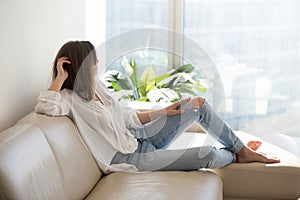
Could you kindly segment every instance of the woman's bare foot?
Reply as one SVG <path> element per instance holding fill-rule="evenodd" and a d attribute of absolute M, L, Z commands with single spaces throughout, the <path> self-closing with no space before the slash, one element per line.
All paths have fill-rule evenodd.
<path fill-rule="evenodd" d="M 247 146 L 251 149 L 255 151 L 261 146 L 262 142 L 258 141 L 249 141 L 247 144 Z"/>
<path fill-rule="evenodd" d="M 239 152 L 238 151 L 236 155 L 237 157 L 237 162 L 240 163 L 258 162 L 267 163 L 276 163 L 280 162 L 280 160 L 276 158 L 270 158 L 266 156 L 256 152 L 250 148 L 246 146 L 244 146 Z"/>

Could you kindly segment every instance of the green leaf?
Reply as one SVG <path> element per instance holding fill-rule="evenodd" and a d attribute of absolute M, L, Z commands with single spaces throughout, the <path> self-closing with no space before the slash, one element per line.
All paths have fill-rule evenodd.
<path fill-rule="evenodd" d="M 195 81 L 195 83 L 193 84 L 193 88 L 198 91 L 204 93 L 206 92 L 207 88 L 205 84 L 204 82 L 204 84 L 199 80 Z"/>
<path fill-rule="evenodd" d="M 155 78 L 155 82 L 158 83 L 167 78 L 170 77 L 171 73 L 170 72 L 159 76 Z"/>
<path fill-rule="evenodd" d="M 178 77 L 174 77 L 171 81 L 168 82 L 170 83 L 165 84 L 165 88 L 171 88 L 171 89 L 177 84 L 175 84 L 177 81 L 176 82 L 177 78 Z"/>
<path fill-rule="evenodd" d="M 122 90 L 122 89 L 126 90 L 130 90 L 131 89 L 131 85 L 128 79 L 127 79 L 119 72 L 115 73 L 117 74 L 112 74 L 106 78 L 106 81 L 110 83 L 111 83 L 111 87 L 116 91 Z"/>
<path fill-rule="evenodd" d="M 119 79 L 117 82 L 120 87 L 124 90 L 131 90 L 132 89 L 130 84 L 128 80 L 126 79 Z"/>
<path fill-rule="evenodd" d="M 143 97 L 141 98 L 137 101 L 146 102 L 150 100 L 146 97 Z"/>
<path fill-rule="evenodd" d="M 197 86 L 199 87 L 195 86 L 193 88 L 200 92 L 205 93 L 207 89 L 203 86 L 204 87 L 201 87 Z"/>
<path fill-rule="evenodd" d="M 159 89 L 164 88 L 166 86 L 163 84 L 158 84 L 155 86 Z"/>
<path fill-rule="evenodd" d="M 110 82 L 112 87 L 114 90 L 115 91 L 120 91 L 122 88 L 115 82 L 112 81 Z"/>
<path fill-rule="evenodd" d="M 185 72 L 186 73 L 191 73 L 194 69 L 194 68 L 191 64 L 188 64 L 181 66 L 175 70 L 172 74 L 173 76 L 173 74 Z"/>
<path fill-rule="evenodd" d="M 171 102 L 175 102 L 181 100 L 178 98 L 174 98 L 176 99 L 172 99 Z M 180 96 L 180 95 L 179 94 L 179 96 Z"/>
<path fill-rule="evenodd" d="M 142 75 L 141 80 L 141 82 L 144 88 L 146 93 L 148 92 L 155 87 L 155 75 L 154 71 L 150 65 L 149 68 L 148 66 Z"/>
<path fill-rule="evenodd" d="M 118 78 L 120 73 L 118 72 L 115 74 L 110 74 L 107 78 L 106 76 L 106 81 L 110 82 L 111 81 L 117 81 L 120 79 Z"/>
<path fill-rule="evenodd" d="M 174 90 L 181 95 L 181 93 L 187 93 L 192 95 L 195 96 L 197 95 L 191 86 L 186 84 L 177 84 L 176 87 L 173 88 L 173 90 Z"/>
<path fill-rule="evenodd" d="M 137 85 L 138 89 L 138 94 L 139 92 L 140 97 L 145 97 L 147 93 L 146 91 L 146 87 L 144 83 L 140 80 L 139 80 Z"/>

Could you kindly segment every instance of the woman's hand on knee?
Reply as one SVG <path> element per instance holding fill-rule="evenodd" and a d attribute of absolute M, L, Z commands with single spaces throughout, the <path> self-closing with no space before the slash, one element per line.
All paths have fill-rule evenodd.
<path fill-rule="evenodd" d="M 185 111 L 184 110 L 178 109 L 180 105 L 181 105 L 188 102 L 188 100 L 189 102 L 191 98 L 189 97 L 187 98 L 185 98 L 178 101 L 168 106 L 164 109 L 167 115 L 174 115 L 181 114 Z"/>
<path fill-rule="evenodd" d="M 181 114 L 185 111 L 181 109 L 178 109 L 180 105 L 187 103 L 188 103 L 195 109 L 200 109 L 204 103 L 205 101 L 205 99 L 201 97 L 195 97 L 191 99 L 191 97 L 186 98 L 182 99 L 181 100 L 174 103 L 168 106 L 164 109 L 164 112 L 168 115 L 174 115 Z"/>

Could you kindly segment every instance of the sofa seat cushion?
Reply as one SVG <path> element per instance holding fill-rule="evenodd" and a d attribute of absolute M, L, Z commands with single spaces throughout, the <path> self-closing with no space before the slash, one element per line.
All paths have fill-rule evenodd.
<path fill-rule="evenodd" d="M 89 200 L 96 200 L 100 199 L 111 200 L 136 200 L 158 199 L 171 200 L 178 199 L 201 200 L 222 200 L 222 187 L 223 187 L 221 179 L 214 173 L 206 171 L 178 172 L 169 172 L 141 172 L 133 173 L 119 172 L 111 174 L 102 178 L 94 190 L 87 198 Z"/>
<path fill-rule="evenodd" d="M 224 197 L 227 198 L 260 199 L 296 199 L 300 197 L 300 159 L 293 154 L 281 148 L 271 144 L 257 137 L 247 133 L 239 131 L 235 132 L 245 144 L 246 143 L 251 140 L 257 140 L 262 141 L 262 145 L 258 150 L 269 155 L 276 156 L 282 161 L 276 164 L 250 163 L 245 164 L 233 163 L 221 169 L 213 169 L 212 171 L 218 174 L 222 178 L 224 187 Z M 222 146 L 205 134 L 193 133 L 184 133 L 168 148 L 172 149 L 209 145 Z"/>

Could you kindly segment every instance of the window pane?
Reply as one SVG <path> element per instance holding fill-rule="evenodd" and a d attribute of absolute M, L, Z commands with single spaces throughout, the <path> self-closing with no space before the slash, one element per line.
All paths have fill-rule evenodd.
<path fill-rule="evenodd" d="M 167 26 L 168 20 L 168 10 L 167 12 L 168 0 L 125 0 L 127 1 L 121 0 L 108 0 L 106 3 L 106 17 L 107 23 L 106 30 L 106 34 L 108 38 L 126 31 L 143 28 L 162 28 L 166 29 L 168 25 Z"/>
<path fill-rule="evenodd" d="M 149 89 L 152 83 L 146 83 L 147 89 L 144 89 L 141 79 L 147 77 L 159 76 L 165 74 L 169 71 L 168 60 L 169 55 L 168 50 L 168 31 L 166 31 L 168 27 L 168 0 L 146 0 L 142 1 L 138 0 L 130 0 L 126 1 L 118 0 L 110 0 L 106 2 L 106 36 L 107 40 L 106 45 L 106 73 L 104 77 L 111 77 L 111 73 L 118 73 L 120 79 L 128 85 L 122 84 L 122 89 L 119 89 L 121 84 L 118 78 L 117 82 L 118 87 L 112 87 L 110 82 L 108 86 L 113 89 L 117 98 L 127 100 L 128 95 L 130 100 L 142 99 L 147 100 L 146 96 Z M 133 58 L 137 66 L 134 70 L 130 69 L 133 67 L 123 63 L 130 63 Z M 118 97 L 119 94 L 123 95 L 124 92 L 126 98 L 122 98 L 125 96 Z M 143 88 L 136 88 L 139 86 Z"/>
<path fill-rule="evenodd" d="M 300 125 L 297 121 L 300 117 L 300 89 L 299 85 L 300 71 L 300 11 L 300 2 L 296 0 L 225 0 L 221 1 L 211 0 L 184 0 L 184 33 L 197 42 L 205 49 L 214 62 L 221 77 L 226 98 L 224 116 L 226 120 L 234 129 L 252 132 L 276 133 L 287 134 L 295 139 L 300 138 Z"/>

